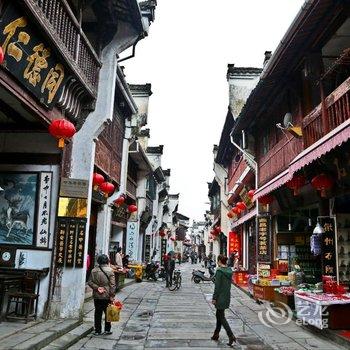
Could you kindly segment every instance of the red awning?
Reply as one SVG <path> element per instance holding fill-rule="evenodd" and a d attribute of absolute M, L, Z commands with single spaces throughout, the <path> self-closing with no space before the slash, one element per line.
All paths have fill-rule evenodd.
<path fill-rule="evenodd" d="M 242 217 L 238 220 L 232 223 L 231 226 L 232 229 L 237 227 L 241 225 L 242 224 L 257 215 L 257 209 L 255 208 L 248 213 Z"/>
<path fill-rule="evenodd" d="M 254 198 L 254 200 L 258 199 L 271 192 L 282 186 L 292 178 L 292 174 L 290 174 L 288 169 L 278 175 L 267 183 L 255 191 Z"/>
<path fill-rule="evenodd" d="M 289 172 L 291 176 L 296 172 L 305 166 L 311 163 L 318 158 L 324 155 L 348 140 L 349 140 L 350 136 L 350 119 L 349 119 L 343 123 L 319 140 L 301 153 L 290 163 L 289 168 Z"/>

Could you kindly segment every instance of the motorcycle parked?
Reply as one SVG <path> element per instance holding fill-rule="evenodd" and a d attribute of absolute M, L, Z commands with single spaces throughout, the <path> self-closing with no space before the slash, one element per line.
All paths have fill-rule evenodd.
<path fill-rule="evenodd" d="M 198 270 L 193 270 L 192 275 L 192 281 L 197 284 L 201 282 L 202 281 L 210 281 L 214 283 L 215 283 L 215 271 L 214 266 L 208 266 L 209 276 L 206 276 L 204 271 Z"/>
<path fill-rule="evenodd" d="M 152 261 L 146 265 L 144 278 L 147 280 L 154 279 L 152 280 L 156 281 L 160 278 L 164 281 L 166 277 L 166 273 L 164 267 L 160 266 L 160 264 Z"/>

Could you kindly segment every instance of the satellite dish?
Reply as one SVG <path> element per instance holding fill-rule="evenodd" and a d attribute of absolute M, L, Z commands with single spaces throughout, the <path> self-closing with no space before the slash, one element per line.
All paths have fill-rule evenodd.
<path fill-rule="evenodd" d="M 290 127 L 293 127 L 292 120 L 292 114 L 289 112 L 287 112 L 284 117 L 283 121 L 283 125 L 286 129 Z"/>

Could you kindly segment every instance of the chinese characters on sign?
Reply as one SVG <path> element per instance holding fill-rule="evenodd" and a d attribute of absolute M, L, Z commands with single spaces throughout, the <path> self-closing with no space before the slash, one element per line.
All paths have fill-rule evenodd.
<path fill-rule="evenodd" d="M 337 275 L 336 257 L 335 236 L 335 222 L 334 218 L 330 217 L 323 217 L 319 219 L 320 223 L 323 228 L 324 232 L 322 235 L 322 275 L 335 276 Z"/>
<path fill-rule="evenodd" d="M 229 255 L 231 255 L 231 253 L 236 252 L 238 253 L 238 258 L 240 257 L 241 253 L 241 246 L 240 237 L 237 232 L 229 232 Z"/>
<path fill-rule="evenodd" d="M 36 234 L 36 247 L 48 247 L 49 241 L 50 204 L 51 199 L 51 195 L 52 173 L 50 172 L 42 172 L 40 175 L 40 187 L 38 209 L 37 236 Z"/>
<path fill-rule="evenodd" d="M 56 246 L 56 266 L 63 266 L 64 264 L 65 258 L 65 254 L 66 250 L 65 250 L 67 231 L 68 224 L 67 220 L 62 219 L 58 219 L 58 228 Z"/>
<path fill-rule="evenodd" d="M 65 77 L 65 71 L 63 65 L 57 62 L 54 52 L 48 46 L 40 35 L 38 35 L 33 25 L 29 22 L 27 18 L 21 14 L 11 1 L 1 18 L 0 27 L 0 43 L 4 51 L 6 63 L 4 67 L 11 73 L 46 106 L 52 106 L 59 96 L 59 92 L 62 90 Z"/>
<path fill-rule="evenodd" d="M 86 180 L 70 178 L 61 178 L 60 191 L 60 196 L 62 197 L 83 198 L 88 198 L 89 182 Z"/>
<path fill-rule="evenodd" d="M 138 223 L 136 222 L 128 222 L 127 225 L 127 233 L 126 250 L 126 254 L 130 256 L 130 260 L 135 260 L 137 259 L 138 245 L 139 240 L 138 233 Z"/>
<path fill-rule="evenodd" d="M 84 263 L 84 257 L 85 237 L 86 223 L 85 221 L 81 221 L 78 225 L 78 232 L 76 248 L 75 257 L 75 266 L 78 267 L 83 267 Z"/>
<path fill-rule="evenodd" d="M 164 261 L 163 257 L 166 252 L 167 244 L 167 240 L 165 239 L 161 239 L 161 263 L 163 266 Z"/>
<path fill-rule="evenodd" d="M 74 263 L 75 242 L 76 238 L 77 222 L 72 220 L 69 224 L 67 239 L 67 248 L 66 263 L 66 267 L 73 267 Z"/>
<path fill-rule="evenodd" d="M 151 250 L 150 243 L 150 237 L 151 239 L 150 235 L 146 235 L 145 238 L 145 260 L 146 262 L 150 262 L 151 255 L 150 248 Z"/>
<path fill-rule="evenodd" d="M 271 231 L 270 233 L 271 227 L 271 220 L 270 216 L 262 216 L 258 218 L 258 243 L 257 241 L 258 247 L 258 261 L 260 262 L 264 262 L 269 263 L 271 260 Z"/>

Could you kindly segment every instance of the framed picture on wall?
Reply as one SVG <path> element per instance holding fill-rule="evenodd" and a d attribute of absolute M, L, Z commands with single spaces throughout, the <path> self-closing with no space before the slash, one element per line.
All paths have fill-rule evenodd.
<path fill-rule="evenodd" d="M 12 172 L 0 172 L 0 244 L 24 246 L 31 246 L 34 244 L 36 224 L 36 213 L 38 197 L 38 191 L 39 173 L 35 172 L 18 173 Z"/>

